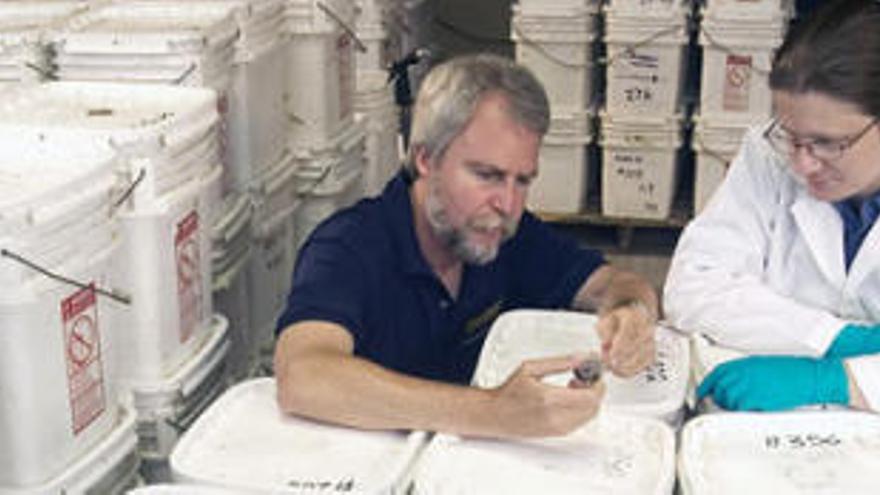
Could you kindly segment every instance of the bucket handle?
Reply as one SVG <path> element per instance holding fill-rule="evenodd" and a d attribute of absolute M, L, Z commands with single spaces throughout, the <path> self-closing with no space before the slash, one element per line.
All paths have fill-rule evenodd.
<path fill-rule="evenodd" d="M 637 48 L 639 48 L 663 36 L 677 31 L 683 27 L 679 25 L 673 25 L 661 30 L 633 43 L 628 44 L 624 44 L 625 49 L 620 53 L 628 53 Z M 600 59 L 600 63 L 609 66 L 613 65 L 616 60 L 617 56 Z"/>
<path fill-rule="evenodd" d="M 131 196 L 137 187 L 146 177 L 146 171 L 144 168 L 140 168 L 139 173 L 123 192 L 120 196 L 111 206 L 111 217 Z"/>
<path fill-rule="evenodd" d="M 185 68 L 179 76 L 173 80 L 173 85 L 181 85 L 197 68 L 197 64 L 194 62 L 189 65 L 189 66 Z"/>
<path fill-rule="evenodd" d="M 352 27 L 345 23 L 343 19 L 323 2 L 320 1 L 315 4 L 337 23 L 341 26 L 346 33 L 354 40 L 357 50 L 362 53 L 366 53 L 367 49 L 363 42 L 361 41 Z"/>
<path fill-rule="evenodd" d="M 106 289 L 95 286 L 92 284 L 87 284 L 53 272 L 26 258 L 3 247 L 0 251 L 0 256 L 8 258 L 44 275 L 54 280 L 83 289 L 88 289 L 93 288 L 96 293 L 110 298 L 125 305 L 130 305 L 132 301 L 131 296 L 117 289 Z"/>
<path fill-rule="evenodd" d="M 524 41 L 528 45 L 542 53 L 547 58 L 557 64 L 564 67 L 577 69 L 580 68 L 591 68 L 595 65 L 593 62 L 579 63 L 573 63 L 562 59 L 549 52 L 541 43 L 535 41 L 528 36 L 520 29 L 518 25 L 514 24 L 513 28 L 518 37 Z"/>
<path fill-rule="evenodd" d="M 700 32 L 704 35 L 710 46 L 718 49 L 728 55 L 740 55 L 735 50 L 717 41 L 704 26 L 700 25 Z M 750 66 L 750 69 L 762 76 L 769 76 L 770 70 L 769 68 L 766 69 L 762 67 Z"/>

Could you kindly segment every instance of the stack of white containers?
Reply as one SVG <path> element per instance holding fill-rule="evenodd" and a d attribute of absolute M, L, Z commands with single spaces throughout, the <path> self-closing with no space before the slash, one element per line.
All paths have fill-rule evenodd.
<path fill-rule="evenodd" d="M 749 126 L 761 124 L 771 116 L 771 94 L 767 82 L 774 50 L 780 45 L 792 12 L 792 3 L 788 0 L 709 0 L 702 12 L 699 40 L 703 51 L 703 60 L 700 102 L 700 116 L 695 118 L 696 124 L 693 145 L 697 158 L 694 191 L 695 212 L 700 212 L 723 177 L 729 163 L 737 151 L 740 140 Z"/>
<path fill-rule="evenodd" d="M 42 125 L 41 133 L 72 143 L 89 142 L 114 147 L 122 158 L 118 173 L 132 186 L 118 213 L 122 228 L 119 270 L 122 286 L 131 293 L 133 301 L 126 315 L 125 332 L 120 332 L 121 380 L 132 393 L 138 419 L 141 453 L 147 459 L 161 459 L 169 453 L 181 425 L 186 426 L 193 416 L 220 392 L 228 343 L 226 319 L 213 313 L 211 294 L 210 240 L 208 236 L 213 218 L 218 214 L 221 172 L 216 93 L 209 89 L 147 85 L 65 82 L 8 90 L 0 107 L 0 121 L 7 125 L 31 126 Z"/>
<path fill-rule="evenodd" d="M 602 188 L 602 211 L 604 215 L 616 217 L 663 219 L 670 214 L 677 178 L 677 153 L 681 140 L 680 100 L 682 91 L 689 7 L 678 0 L 612 0 L 605 10 L 605 40 L 607 51 L 605 107 L 601 128 L 603 153 Z"/>
<path fill-rule="evenodd" d="M 58 493 L 119 493 L 134 482 L 138 466 L 134 412 L 123 403 L 118 388 L 118 364 L 126 323 L 121 316 L 125 303 L 109 298 L 102 290 L 117 290 L 119 281 L 112 268 L 120 247 L 118 223 L 113 216 L 113 201 L 119 191 L 116 177 L 117 157 L 108 148 L 43 133 L 39 125 L 28 127 L 1 125 L 0 132 L 0 281 L 4 288 L 0 297 L 0 384 L 0 493 L 15 495 Z M 37 271 L 36 266 L 68 280 L 62 280 Z"/>
<path fill-rule="evenodd" d="M 357 18 L 357 36 L 363 45 L 364 50 L 357 53 L 356 92 L 354 98 L 355 119 L 364 127 L 366 138 L 365 150 L 366 154 L 363 182 L 365 195 L 374 195 L 380 192 L 387 181 L 398 170 L 400 163 L 398 147 L 398 117 L 392 88 L 388 79 L 388 68 L 393 61 L 393 54 L 389 53 L 389 42 L 388 27 L 391 23 L 387 0 L 359 0 L 360 13 Z"/>
<path fill-rule="evenodd" d="M 551 106 L 551 126 L 540 151 L 538 176 L 531 187 L 528 202 L 529 209 L 545 212 L 575 213 L 583 210 L 586 202 L 589 174 L 586 146 L 593 140 L 592 111 L 595 90 L 594 49 L 598 3 L 590 0 L 556 0 L 549 2 L 530 0 L 522 0 L 512 6 L 511 35 L 516 44 L 516 60 L 532 70 L 545 86 Z"/>
<path fill-rule="evenodd" d="M 349 205 L 362 196 L 365 136 L 363 126 L 354 119 L 354 104 L 356 63 L 354 38 L 356 14 L 355 2 L 344 0 L 286 0 L 284 15 L 287 38 L 285 108 L 291 123 L 287 142 L 296 164 L 296 193 L 301 201 L 295 210 L 290 230 L 272 235 L 274 242 L 266 248 L 275 250 L 272 274 L 276 279 L 274 296 L 260 301 L 267 309 L 262 314 L 268 318 L 256 323 L 257 333 L 271 340 L 276 316 L 280 313 L 287 295 L 296 250 L 318 223 L 339 209 Z"/>
<path fill-rule="evenodd" d="M 17 0 L 0 3 L 0 84 L 45 80 L 51 73 L 50 52 L 43 36 L 51 27 L 88 8 L 86 0 L 54 0 L 32 1 Z"/>

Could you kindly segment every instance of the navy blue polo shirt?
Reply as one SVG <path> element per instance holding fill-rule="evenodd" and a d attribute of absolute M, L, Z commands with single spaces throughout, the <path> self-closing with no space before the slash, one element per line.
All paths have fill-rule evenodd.
<path fill-rule="evenodd" d="M 868 233 L 880 215 L 880 191 L 862 201 L 859 206 L 854 200 L 846 200 L 834 203 L 834 205 L 842 219 L 844 227 L 844 253 L 845 265 L 848 272 L 855 257 Z"/>
<path fill-rule="evenodd" d="M 470 381 L 487 331 L 499 313 L 516 308 L 569 308 L 577 291 L 590 274 L 605 261 L 599 252 L 580 248 L 574 241 L 559 235 L 549 226 L 528 213 L 524 213 L 516 235 L 502 245 L 495 261 L 482 266 L 465 265 L 457 299 L 453 298 L 422 256 L 415 235 L 408 180 L 402 172 L 390 181 L 380 196 L 362 200 L 352 207 L 339 212 L 318 226 L 300 250 L 293 276 L 292 287 L 285 310 L 278 320 L 277 333 L 294 323 L 306 320 L 322 320 L 336 323 L 351 331 L 355 354 L 400 372 L 425 378 L 465 384 Z"/>

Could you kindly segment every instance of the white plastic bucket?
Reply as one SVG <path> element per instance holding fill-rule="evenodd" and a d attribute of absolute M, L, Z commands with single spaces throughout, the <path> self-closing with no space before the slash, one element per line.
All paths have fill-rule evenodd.
<path fill-rule="evenodd" d="M 252 365 L 259 367 L 265 364 L 273 346 L 275 322 L 283 307 L 288 293 L 294 256 L 293 225 L 295 213 L 301 202 L 297 192 L 297 171 L 299 164 L 291 154 L 287 154 L 258 179 L 258 186 L 253 191 L 255 207 L 254 228 L 254 248 L 248 271 L 248 292 L 247 299 L 252 317 L 249 333 L 248 354 Z"/>
<path fill-rule="evenodd" d="M 296 211 L 294 219 L 294 232 L 296 252 L 315 227 L 337 211 L 351 205 L 363 196 L 364 147 L 365 135 L 362 128 L 354 123 L 342 133 L 336 136 L 333 147 L 316 153 L 309 153 L 296 157 L 302 162 L 297 171 L 298 181 L 298 193 L 303 202 Z"/>
<path fill-rule="evenodd" d="M 594 99 L 595 64 L 593 58 L 593 42 L 595 38 L 594 14 L 585 8 L 557 12 L 558 17 L 534 17 L 523 14 L 518 5 L 514 4 L 511 22 L 511 38 L 516 42 L 516 60 L 527 67 L 538 77 L 544 86 L 554 113 L 576 113 L 585 111 Z"/>
<path fill-rule="evenodd" d="M 744 20 L 732 21 L 705 16 L 701 25 L 699 40 L 703 53 L 700 105 L 701 113 L 722 116 L 725 121 L 734 121 L 744 125 L 755 124 L 769 117 L 772 109 L 771 93 L 768 82 L 773 53 L 781 43 L 785 28 L 785 18 L 779 17 L 750 21 Z"/>
<path fill-rule="evenodd" d="M 10 128 L 21 127 L 21 132 L 39 133 L 54 141 L 66 141 L 68 147 L 80 147 L 86 144 L 114 149 L 121 154 L 120 172 L 130 182 L 138 181 L 132 196 L 134 203 L 149 202 L 206 173 L 216 164 L 218 119 L 215 93 L 208 89 L 163 87 L 104 83 L 59 82 L 13 88 L 5 92 L 0 104 L 0 125 Z"/>
<path fill-rule="evenodd" d="M 98 442 L 107 437 L 119 419 L 119 408 L 116 336 L 125 325 L 120 318 L 123 303 L 113 301 L 95 289 L 114 291 L 120 288 L 112 266 L 119 246 L 117 227 L 110 214 L 116 188 L 114 156 L 85 145 L 60 149 L 56 142 L 18 129 L 1 129 L 0 134 L 0 211 L 0 282 L 6 289 L 0 293 L 0 336 L 0 390 L 4 406 L 0 413 L 0 486 L 28 487 L 59 475 Z M 76 282 L 68 283 L 40 272 L 38 268 Z"/>
<path fill-rule="evenodd" d="M 607 78 L 605 110 L 614 114 L 633 114 L 649 116 L 672 115 L 678 111 L 683 84 L 684 52 L 687 42 L 685 14 L 667 19 L 622 15 L 610 9 L 606 14 Z"/>
<path fill-rule="evenodd" d="M 163 380 L 191 358 L 210 333 L 213 310 L 211 294 L 211 252 L 210 235 L 211 223 L 219 207 L 218 198 L 211 190 L 218 188 L 222 168 L 216 166 L 211 175 L 179 187 L 174 194 L 163 197 L 151 204 L 121 214 L 124 259 L 121 266 L 121 274 L 133 297 L 129 331 L 125 333 L 123 349 L 126 381 L 133 387 L 142 388 Z"/>
<path fill-rule="evenodd" d="M 503 314 L 495 321 L 485 341 L 473 378 L 474 385 L 485 388 L 499 387 L 524 360 L 570 354 L 574 352 L 599 352 L 600 343 L 595 327 L 597 320 L 595 315 L 571 311 L 515 310 Z M 610 414 L 630 414 L 660 419 L 675 426 L 683 413 L 690 369 L 688 339 L 659 326 L 656 335 L 656 363 L 630 379 L 623 379 L 608 373 L 602 375 L 608 389 L 602 408 Z M 571 377 L 571 373 L 561 373 L 547 378 L 549 383 L 564 386 Z"/>
<path fill-rule="evenodd" d="M 782 495 L 794 495 L 828 493 L 865 494 L 874 493 L 880 483 L 880 419 L 876 415 L 853 411 L 806 411 L 787 413 L 748 413 L 704 415 L 689 421 L 682 430 L 678 472 L 682 493 L 686 495 L 716 494 L 720 495 L 748 493 Z"/>
<path fill-rule="evenodd" d="M 72 495 L 100 494 L 121 495 L 138 483 L 138 473 L 139 460 L 136 450 L 135 419 L 133 411 L 122 407 L 117 415 L 117 421 L 108 435 L 93 445 L 89 449 L 79 456 L 61 472 L 32 485 L 18 487 L 0 484 L 0 495 L 42 495 L 62 493 Z"/>
<path fill-rule="evenodd" d="M 381 86 L 373 91 L 358 92 L 356 103 L 356 121 L 365 129 L 365 167 L 363 175 L 364 194 L 368 196 L 375 195 L 381 192 L 387 182 L 400 168 L 401 159 L 398 153 L 398 112 L 389 86 Z"/>
<path fill-rule="evenodd" d="M 743 20 L 765 19 L 769 17 L 784 15 L 787 17 L 791 17 L 795 10 L 795 2 L 792 0 L 707 0 L 706 4 L 707 10 L 711 11 L 713 16 L 726 19 L 734 23 Z"/>
<path fill-rule="evenodd" d="M 726 121 L 720 116 L 694 117 L 696 124 L 694 130 L 692 145 L 696 158 L 696 165 L 694 184 L 694 214 L 701 212 L 725 177 L 728 167 L 738 151 L 741 141 L 747 130 L 748 126 L 739 126 Z"/>
<path fill-rule="evenodd" d="M 681 142 L 679 122 L 677 117 L 653 120 L 646 118 L 624 119 L 617 115 L 602 115 L 602 135 L 601 139 L 603 163 L 602 168 L 602 213 L 606 216 L 663 220 L 669 216 L 676 188 L 678 172 L 677 150 Z"/>
<path fill-rule="evenodd" d="M 252 253 L 252 224 L 254 212 L 252 200 L 248 194 L 230 194 L 224 200 L 221 214 L 212 225 L 212 297 L 215 310 L 226 317 L 229 323 L 230 349 L 227 360 L 227 367 L 231 379 L 240 379 L 246 376 L 250 360 L 251 321 L 247 279 L 247 269 Z"/>
<path fill-rule="evenodd" d="M 355 20 L 354 2 L 339 0 L 324 2 L 288 0 L 285 11 L 287 42 L 285 106 L 290 122 L 291 145 L 295 148 L 323 143 L 350 123 L 352 119 L 356 64 L 353 41 L 350 34 Z"/>
<path fill-rule="evenodd" d="M 461 438 L 440 434 L 433 437 L 414 468 L 413 495 L 480 495 L 494 493 L 517 495 L 545 493 L 559 495 L 591 493 L 608 493 L 634 495 L 666 495 L 672 492 L 675 467 L 675 435 L 669 426 L 655 419 L 601 414 L 583 427 L 563 437 L 503 441 Z"/>
<path fill-rule="evenodd" d="M 182 437 L 169 458 L 174 481 L 223 487 L 230 489 L 248 489 L 263 493 L 283 493 L 300 494 L 325 492 L 330 493 L 383 494 L 402 493 L 398 487 L 426 436 L 422 431 L 409 434 L 395 432 L 367 431 L 333 426 L 282 414 L 278 409 L 274 379 L 264 378 L 241 383 L 228 390 L 202 415 Z"/>
<path fill-rule="evenodd" d="M 539 154 L 539 163 L 538 174 L 530 186 L 527 201 L 528 208 L 535 211 L 557 213 L 576 213 L 583 210 L 586 202 L 590 164 L 587 159 L 587 145 L 593 141 L 592 116 L 584 110 L 565 117 L 554 116 L 551 120 L 550 130 L 543 140 Z"/>
<path fill-rule="evenodd" d="M 221 393 L 226 386 L 225 361 L 229 348 L 228 322 L 222 315 L 213 314 L 208 325 L 208 334 L 200 345 L 188 359 L 159 382 L 133 388 L 133 400 L 137 413 L 138 451 L 141 457 L 150 461 L 163 461 L 167 459 L 180 436 Z"/>

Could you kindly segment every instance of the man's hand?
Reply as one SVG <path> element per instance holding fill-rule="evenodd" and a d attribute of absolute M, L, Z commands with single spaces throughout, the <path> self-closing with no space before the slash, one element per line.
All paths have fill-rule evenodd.
<path fill-rule="evenodd" d="M 602 345 L 602 359 L 614 374 L 623 377 L 631 377 L 654 363 L 655 357 L 655 332 L 656 318 L 646 305 L 636 299 L 616 306 L 600 314 L 597 329 Z"/>
<path fill-rule="evenodd" d="M 605 391 L 605 386 L 601 380 L 588 388 L 574 378 L 567 387 L 554 386 L 541 381 L 547 375 L 564 372 L 570 372 L 583 360 L 585 356 L 565 356 L 525 361 L 508 379 L 505 383 L 493 391 L 493 405 L 490 409 L 495 416 L 499 430 L 498 437 L 537 437 L 565 435 L 577 429 L 596 415 Z"/>

